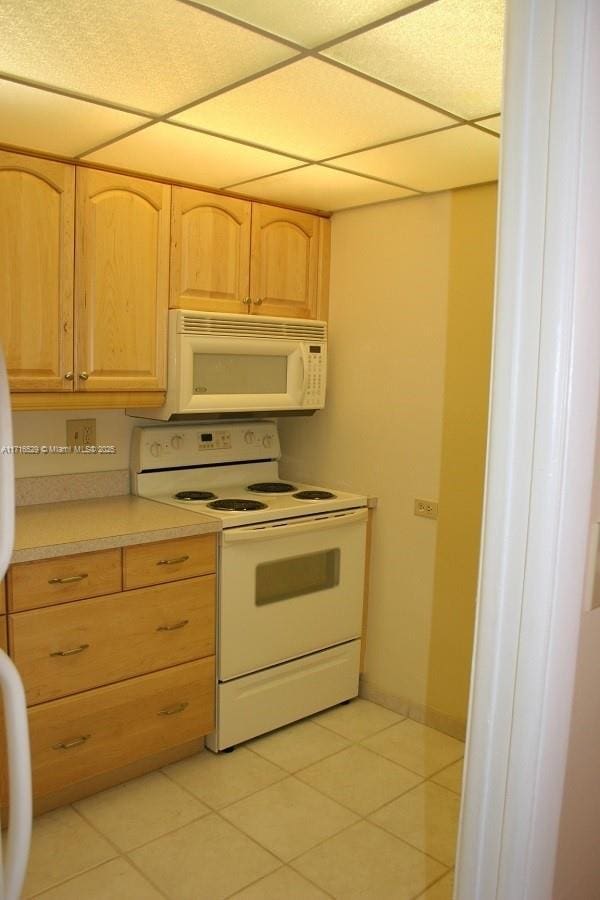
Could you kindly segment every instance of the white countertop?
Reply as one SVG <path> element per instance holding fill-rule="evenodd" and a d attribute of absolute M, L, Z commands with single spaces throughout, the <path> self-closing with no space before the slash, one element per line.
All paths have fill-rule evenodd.
<path fill-rule="evenodd" d="M 12 562 L 17 563 L 84 552 L 151 542 L 220 531 L 220 522 L 216 519 L 135 496 L 126 495 L 106 498 L 50 503 L 20 507 L 16 511 L 16 532 Z"/>

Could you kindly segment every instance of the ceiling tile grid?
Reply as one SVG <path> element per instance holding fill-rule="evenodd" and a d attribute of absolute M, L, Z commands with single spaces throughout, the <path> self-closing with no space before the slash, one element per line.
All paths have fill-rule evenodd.
<path fill-rule="evenodd" d="M 307 206 L 318 209 L 329 209 L 333 210 L 414 196 L 416 192 L 398 186 L 317 165 L 311 165 L 234 186 L 236 191 L 258 199 Z"/>
<path fill-rule="evenodd" d="M 267 174 L 302 165 L 303 161 L 269 152 L 233 141 L 170 124 L 159 122 L 85 156 L 86 161 L 142 172 L 175 180 L 188 181 L 209 187 L 221 188 L 232 183 L 257 178 Z"/>
<path fill-rule="evenodd" d="M 237 193 L 329 211 L 491 180 L 497 176 L 504 0 L 301 0 L 211 0 L 101 0 L 2 0 L 0 7 L 0 143 L 217 188 L 229 187 Z"/>
<path fill-rule="evenodd" d="M 366 80 L 314 58 L 305 58 L 196 106 L 175 117 L 175 121 L 264 145 L 276 150 L 298 154 L 314 161 L 373 144 L 447 126 L 454 120 L 419 103 L 377 86 Z"/>
<path fill-rule="evenodd" d="M 464 125 L 427 135 L 346 156 L 338 160 L 330 160 L 328 164 L 365 175 L 401 182 L 420 192 L 431 192 L 495 180 L 497 176 L 499 142 L 496 137 L 468 125 Z"/>

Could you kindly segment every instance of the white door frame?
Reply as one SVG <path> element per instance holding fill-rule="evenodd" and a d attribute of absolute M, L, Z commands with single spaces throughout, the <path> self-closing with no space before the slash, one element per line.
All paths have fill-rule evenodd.
<path fill-rule="evenodd" d="M 495 326 L 487 476 L 478 607 L 466 760 L 467 764 L 457 863 L 455 898 L 466 900 L 550 900 L 567 750 L 589 527 L 600 376 L 600 177 L 598 173 L 600 154 L 600 0 L 509 0 L 500 192 Z"/>

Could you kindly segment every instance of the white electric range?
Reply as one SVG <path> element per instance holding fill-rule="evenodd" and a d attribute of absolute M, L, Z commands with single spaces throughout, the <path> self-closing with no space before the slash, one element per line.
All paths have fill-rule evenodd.
<path fill-rule="evenodd" d="M 217 630 L 217 728 L 206 742 L 212 750 L 228 749 L 245 740 L 358 695 L 358 683 L 364 580 L 367 510 L 367 497 L 279 479 L 280 446 L 276 423 L 269 421 L 141 427 L 134 430 L 132 449 L 132 491 L 140 496 L 218 518 L 221 522 Z"/>

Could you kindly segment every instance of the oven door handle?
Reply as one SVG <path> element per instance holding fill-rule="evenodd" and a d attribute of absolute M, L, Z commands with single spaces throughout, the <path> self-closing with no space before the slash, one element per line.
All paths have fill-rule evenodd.
<path fill-rule="evenodd" d="M 223 540 L 225 544 L 242 542 L 270 540 L 276 538 L 282 538 L 302 533 L 313 533 L 317 531 L 366 522 L 368 517 L 367 508 L 349 512 L 332 513 L 319 518 L 312 518 L 308 521 L 304 520 L 297 520 L 238 528 L 226 529 L 223 533 Z"/>

